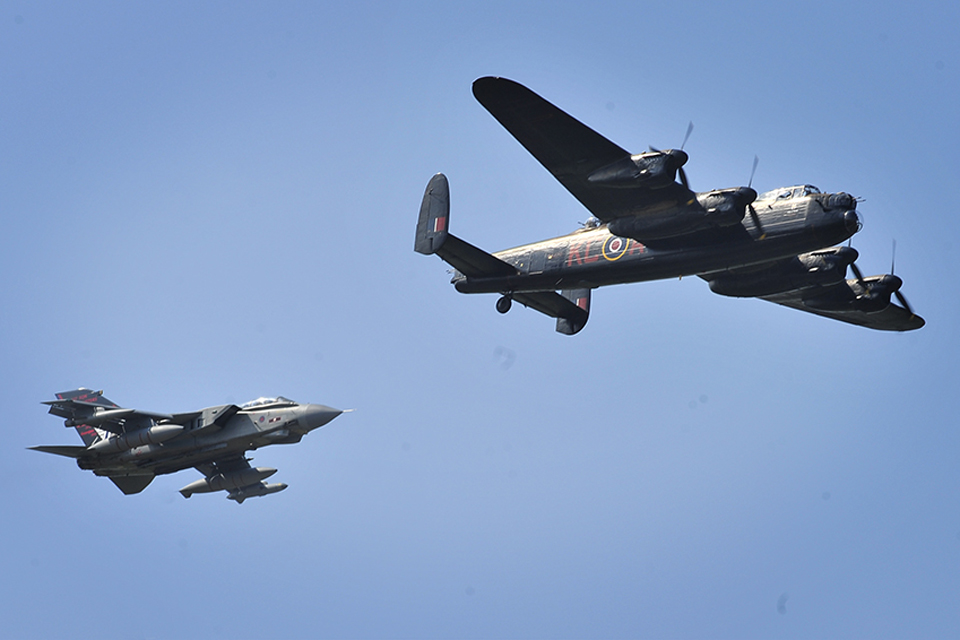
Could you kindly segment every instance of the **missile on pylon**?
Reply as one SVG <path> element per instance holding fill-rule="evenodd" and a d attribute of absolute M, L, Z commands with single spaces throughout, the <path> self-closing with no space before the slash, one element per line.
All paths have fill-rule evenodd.
<path fill-rule="evenodd" d="M 228 494 L 227 498 L 236 501 L 239 505 L 246 499 L 250 497 L 263 496 L 278 492 L 286 489 L 288 485 L 281 483 L 269 484 L 262 482 L 261 483 L 238 489 Z"/>
<path fill-rule="evenodd" d="M 276 473 L 276 469 L 264 467 L 255 467 L 231 473 L 222 473 L 198 480 L 182 488 L 180 492 L 185 498 L 189 498 L 195 493 L 204 493 L 224 490 L 229 491 L 235 491 L 260 482 Z"/>

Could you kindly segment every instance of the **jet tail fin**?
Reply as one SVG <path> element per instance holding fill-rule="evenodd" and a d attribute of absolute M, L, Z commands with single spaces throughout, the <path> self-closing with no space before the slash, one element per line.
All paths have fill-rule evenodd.
<path fill-rule="evenodd" d="M 93 427 L 82 423 L 82 419 L 92 417 L 98 409 L 117 409 L 118 405 L 103 396 L 103 392 L 82 388 L 74 390 L 56 393 L 56 400 L 42 403 L 50 406 L 49 413 L 66 419 L 68 426 L 74 425 L 85 445 L 89 446 L 97 441 L 103 436 Z"/>

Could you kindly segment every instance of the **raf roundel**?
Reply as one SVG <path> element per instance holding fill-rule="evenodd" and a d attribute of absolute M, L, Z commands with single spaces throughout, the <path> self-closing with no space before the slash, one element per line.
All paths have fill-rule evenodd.
<path fill-rule="evenodd" d="M 629 239 L 625 239 L 617 236 L 609 236 L 602 248 L 602 254 L 607 261 L 615 261 L 621 258 L 626 252 L 629 245 Z"/>

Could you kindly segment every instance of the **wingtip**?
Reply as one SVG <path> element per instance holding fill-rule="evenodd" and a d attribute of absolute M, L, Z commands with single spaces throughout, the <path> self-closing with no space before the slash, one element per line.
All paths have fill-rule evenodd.
<path fill-rule="evenodd" d="M 510 79 L 498 76 L 485 76 L 475 80 L 472 85 L 473 94 L 477 100 L 482 102 L 485 96 L 497 91 L 502 91 L 517 88 L 529 91 L 526 87 Z"/>

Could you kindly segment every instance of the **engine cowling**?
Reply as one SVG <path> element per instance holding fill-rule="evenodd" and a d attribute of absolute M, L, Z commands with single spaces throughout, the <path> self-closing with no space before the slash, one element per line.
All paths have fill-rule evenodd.
<path fill-rule="evenodd" d="M 801 254 L 790 260 L 764 268 L 751 271 L 724 272 L 708 278 L 709 286 L 714 293 L 734 297 L 757 297 L 782 293 L 811 286 L 836 284 L 845 280 L 847 267 L 857 259 L 858 253 L 855 249 L 848 247 L 839 247 L 827 250 Z"/>
<path fill-rule="evenodd" d="M 804 298 L 803 303 L 808 308 L 824 311 L 859 311 L 867 313 L 879 312 L 887 308 L 891 303 L 891 298 L 901 287 L 903 283 L 898 276 L 889 274 L 864 278 L 862 282 L 855 280 L 847 280 L 849 289 L 842 292 L 831 292 L 823 295 Z"/>
<path fill-rule="evenodd" d="M 687 162 L 688 156 L 684 151 L 671 149 L 664 151 L 655 151 L 629 156 L 595 171 L 588 176 L 587 181 L 593 184 L 617 188 L 633 188 L 640 187 L 657 189 L 674 183 L 679 169 Z"/>
<path fill-rule="evenodd" d="M 683 207 L 671 209 L 663 213 L 652 213 L 617 218 L 609 222 L 608 228 L 614 235 L 633 238 L 642 242 L 670 238 L 692 233 L 705 229 L 735 225 L 742 221 L 746 213 L 747 207 L 757 196 L 757 192 L 747 186 L 730 189 L 718 190 L 696 194 L 696 200 Z"/>
<path fill-rule="evenodd" d="M 712 226 L 732 226 L 740 223 L 745 217 L 748 205 L 752 203 L 757 197 L 757 192 L 749 187 L 740 187 L 733 189 L 716 190 L 697 194 L 697 200 L 705 212 L 705 221 Z"/>

